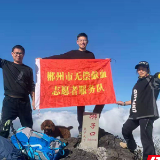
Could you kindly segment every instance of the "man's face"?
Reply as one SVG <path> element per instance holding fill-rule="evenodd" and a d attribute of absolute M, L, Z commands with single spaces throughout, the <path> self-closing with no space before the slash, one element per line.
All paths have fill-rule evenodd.
<path fill-rule="evenodd" d="M 78 38 L 77 43 L 78 44 L 80 49 L 85 49 L 88 43 L 88 41 L 86 37 L 82 36 Z"/>
<path fill-rule="evenodd" d="M 15 48 L 13 52 L 11 53 L 13 58 L 14 62 L 18 64 L 21 63 L 22 63 L 24 55 L 23 51 L 21 49 Z"/>
<path fill-rule="evenodd" d="M 139 66 L 137 70 L 138 73 L 140 77 L 144 77 L 147 76 L 148 72 L 147 68 L 143 67 L 144 66 Z"/>

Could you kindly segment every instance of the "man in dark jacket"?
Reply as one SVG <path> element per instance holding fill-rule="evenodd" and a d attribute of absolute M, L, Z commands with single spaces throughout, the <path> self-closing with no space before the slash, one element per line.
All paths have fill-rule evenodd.
<path fill-rule="evenodd" d="M 60 55 L 56 55 L 48 57 L 42 58 L 45 59 L 95 59 L 95 57 L 93 53 L 87 50 L 86 49 L 88 42 L 88 36 L 84 33 L 80 33 L 77 37 L 77 43 L 79 47 L 79 49 L 77 50 L 72 50 L 66 53 Z M 85 106 L 78 106 L 77 109 L 77 117 L 79 124 L 78 131 L 79 129 L 79 138 L 81 138 L 82 131 L 83 115 L 83 114 L 85 110 Z M 105 105 L 96 105 L 93 111 L 94 113 L 98 113 L 101 114 L 102 110 L 104 106 Z"/>
<path fill-rule="evenodd" d="M 18 117 L 19 117 L 22 126 L 24 127 L 28 127 L 32 128 L 33 123 L 32 116 L 32 112 L 29 97 L 29 93 L 31 96 L 33 109 L 35 109 L 35 86 L 33 80 L 33 72 L 31 68 L 27 66 L 22 63 L 25 52 L 25 50 L 22 46 L 18 45 L 17 45 L 12 48 L 12 52 L 13 62 L 8 61 L 0 58 L 0 69 L 1 67 L 3 71 L 4 87 L 4 93 L 5 97 L 3 101 L 3 102 L 0 127 L 0 135 L 6 138 L 9 136 L 10 124 L 10 122 Z"/>

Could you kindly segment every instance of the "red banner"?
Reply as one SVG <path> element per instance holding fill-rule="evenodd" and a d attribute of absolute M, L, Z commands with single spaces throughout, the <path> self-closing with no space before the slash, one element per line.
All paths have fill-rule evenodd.
<path fill-rule="evenodd" d="M 110 59 L 100 60 L 89 60 L 85 59 L 67 60 L 60 60 L 38 59 L 36 62 L 40 76 L 37 76 L 38 80 L 36 81 L 41 84 L 36 84 L 36 90 L 39 89 L 40 94 L 36 91 L 36 103 L 37 108 L 54 108 L 58 107 L 77 106 L 91 105 L 102 104 L 107 104 L 116 103 L 116 100 L 113 86 L 111 70 Z"/>
<path fill-rule="evenodd" d="M 148 156 L 147 160 L 160 160 L 160 155 L 148 155 Z"/>

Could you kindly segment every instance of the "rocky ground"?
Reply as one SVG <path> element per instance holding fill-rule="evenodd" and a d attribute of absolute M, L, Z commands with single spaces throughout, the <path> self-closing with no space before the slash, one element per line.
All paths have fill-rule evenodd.
<path fill-rule="evenodd" d="M 141 151 L 138 151 L 133 154 L 128 149 L 124 149 L 120 147 L 119 143 L 123 141 L 122 139 L 111 134 L 107 132 L 106 132 L 102 129 L 100 129 L 99 132 L 99 140 L 98 149 L 96 150 L 83 150 L 79 147 L 80 141 L 79 139 L 75 138 L 70 138 L 67 140 L 60 139 L 64 142 L 68 144 L 65 149 L 65 156 L 60 160 L 140 160 L 141 155 Z"/>

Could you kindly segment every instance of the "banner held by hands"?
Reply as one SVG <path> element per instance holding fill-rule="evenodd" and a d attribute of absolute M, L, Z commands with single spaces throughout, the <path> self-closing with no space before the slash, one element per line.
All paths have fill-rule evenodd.
<path fill-rule="evenodd" d="M 79 59 L 69 60 L 36 59 L 36 65 L 37 69 L 36 74 L 37 78 L 36 89 L 36 108 L 38 109 L 49 108 L 53 108 L 73 106 L 95 105 L 102 104 L 107 104 L 116 103 L 115 93 L 112 80 L 112 76 L 110 63 L 110 59 L 87 59 L 83 60 Z"/>

